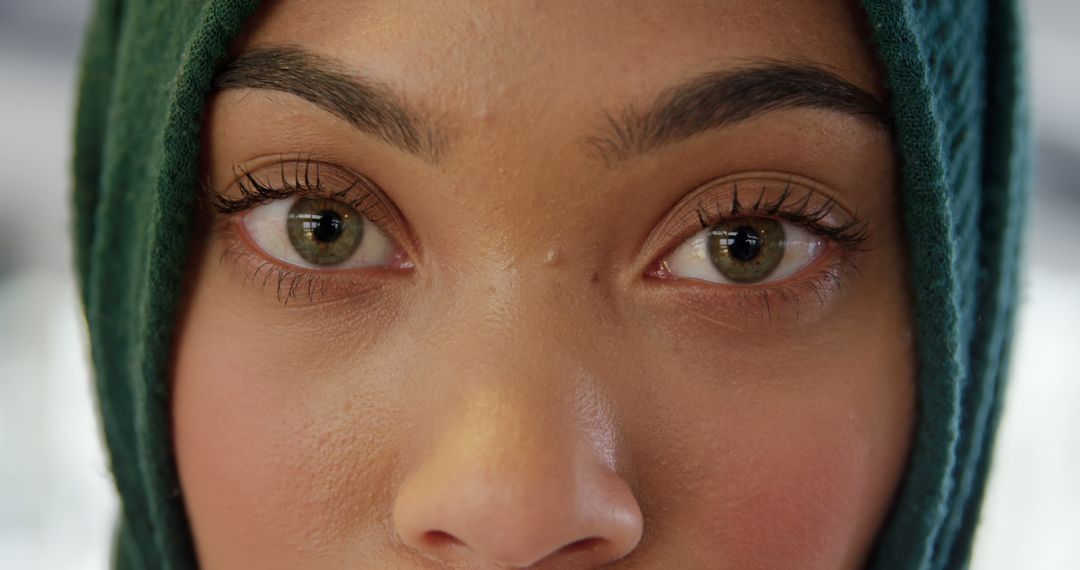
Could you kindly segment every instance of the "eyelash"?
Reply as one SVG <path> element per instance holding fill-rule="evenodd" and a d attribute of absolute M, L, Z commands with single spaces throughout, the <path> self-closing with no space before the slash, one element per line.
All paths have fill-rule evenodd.
<path fill-rule="evenodd" d="M 822 267 L 802 271 L 800 276 L 782 282 L 748 286 L 729 286 L 710 284 L 706 285 L 707 305 L 685 301 L 684 305 L 703 318 L 720 323 L 731 320 L 731 316 L 743 317 L 751 311 L 757 311 L 764 320 L 771 322 L 780 310 L 788 310 L 797 320 L 803 315 L 803 305 L 807 302 L 816 302 L 818 307 L 825 307 L 832 297 L 844 288 L 851 274 L 860 275 L 860 271 L 855 261 L 849 256 L 841 256 Z M 720 289 L 724 289 L 723 298 L 712 297 Z"/>
<path fill-rule="evenodd" d="M 704 293 L 705 302 L 686 300 L 692 311 L 710 320 L 709 312 L 719 313 L 713 320 L 719 322 L 729 320 L 733 314 L 743 315 L 750 310 L 758 310 L 765 319 L 771 321 L 778 309 L 787 310 L 799 319 L 805 302 L 815 302 L 820 307 L 825 306 L 833 295 L 843 289 L 850 277 L 860 275 L 856 254 L 867 250 L 866 244 L 871 236 L 869 225 L 856 215 L 843 211 L 843 223 L 831 224 L 825 222 L 840 206 L 834 199 L 828 197 L 813 206 L 814 198 L 823 196 L 809 184 L 796 184 L 788 180 L 776 198 L 766 199 L 770 191 L 765 183 L 758 192 L 741 190 L 737 181 L 712 185 L 691 203 L 699 227 L 688 230 L 689 220 L 677 223 L 677 228 L 667 236 L 668 245 L 646 274 L 653 278 L 660 274 L 656 270 L 678 245 L 698 231 L 710 228 L 723 221 L 738 218 L 768 218 L 784 221 L 804 228 L 811 233 L 828 239 L 829 249 L 809 267 L 782 281 L 752 285 L 703 284 L 691 279 L 675 279 L 693 290 Z M 730 197 L 717 197 L 713 190 L 730 187 Z M 798 197 L 794 188 L 802 189 L 806 193 Z M 831 251 L 834 247 L 840 250 L 839 255 Z M 748 194 L 751 200 L 743 200 Z"/>
<path fill-rule="evenodd" d="M 238 214 L 267 203 L 296 196 L 317 196 L 339 201 L 351 207 L 385 231 L 386 206 L 377 184 L 359 173 L 349 172 L 352 182 L 342 190 L 328 192 L 322 182 L 322 167 L 318 161 L 308 158 L 294 161 L 289 169 L 283 160 L 278 170 L 281 182 L 278 188 L 260 180 L 250 171 L 240 166 L 234 167 L 240 196 L 232 199 L 207 187 L 212 206 L 222 216 L 226 231 L 219 234 L 230 238 L 220 260 L 231 258 L 235 264 L 249 263 L 244 283 L 257 283 L 262 288 L 272 285 L 278 301 L 285 305 L 303 295 L 309 303 L 326 294 L 327 287 L 336 286 L 350 293 L 364 288 L 366 284 L 352 280 L 345 271 L 312 272 L 296 269 L 265 259 L 234 227 Z M 816 192 L 808 188 L 802 197 L 796 197 L 789 181 L 776 198 L 765 200 L 769 190 L 764 184 L 752 201 L 740 199 L 748 193 L 739 189 L 737 182 L 732 182 L 731 200 L 700 198 L 694 209 L 700 229 L 709 228 L 724 220 L 741 217 L 759 217 L 776 219 L 798 225 L 840 247 L 845 252 L 827 265 L 777 283 L 749 286 L 727 286 L 712 284 L 705 286 L 712 294 L 722 289 L 727 298 L 723 305 L 759 308 L 770 320 L 778 300 L 798 317 L 802 301 L 816 298 L 819 305 L 824 305 L 829 296 L 844 285 L 846 276 L 859 271 L 852 254 L 861 251 L 869 236 L 868 224 L 848 213 L 849 220 L 838 225 L 824 223 L 840 205 L 830 197 L 820 204 L 810 206 Z"/>
<path fill-rule="evenodd" d="M 240 166 L 233 167 L 238 176 L 237 184 L 241 197 L 236 199 L 231 199 L 224 195 L 211 190 L 213 207 L 222 215 L 232 215 L 275 200 L 286 199 L 295 196 L 317 196 L 339 201 L 353 208 L 377 225 L 382 225 L 381 218 L 377 219 L 382 202 L 379 198 L 379 190 L 374 182 L 359 174 L 354 174 L 355 179 L 347 188 L 333 192 L 327 192 L 322 185 L 320 163 L 309 159 L 295 162 L 291 182 L 284 162 L 280 164 L 279 173 L 283 184 L 279 189 L 261 182 L 249 171 Z M 312 170 L 314 166 L 314 181 L 312 181 Z M 303 176 L 299 175 L 303 168 Z"/>
<path fill-rule="evenodd" d="M 377 184 L 359 173 L 348 172 L 352 181 L 342 190 L 328 191 L 323 184 L 321 163 L 309 158 L 294 160 L 288 169 L 284 160 L 279 164 L 280 187 L 261 181 L 250 171 L 240 166 L 234 166 L 240 197 L 231 198 L 207 186 L 211 206 L 222 217 L 218 235 L 228 241 L 220 258 L 221 262 L 231 259 L 234 265 L 246 264 L 244 283 L 256 284 L 263 289 L 273 285 L 277 301 L 287 306 L 292 301 L 301 299 L 301 294 L 309 303 L 324 295 L 328 287 L 339 287 L 349 294 L 364 288 L 367 284 L 350 279 L 345 271 L 307 271 L 266 259 L 256 252 L 259 248 L 234 227 L 240 223 L 238 215 L 260 205 L 297 196 L 319 197 L 338 201 L 351 207 L 386 233 L 387 208 Z"/>
<path fill-rule="evenodd" d="M 778 197 L 772 201 L 764 201 L 768 190 L 763 186 L 753 205 L 748 208 L 740 201 L 738 185 L 734 181 L 730 204 L 726 209 L 717 202 L 710 211 L 708 203 L 700 202 L 695 210 L 702 230 L 707 229 L 726 219 L 745 217 L 762 217 L 782 220 L 805 228 L 815 235 L 828 238 L 834 243 L 851 251 L 859 251 L 869 237 L 868 224 L 854 216 L 850 220 L 839 225 L 833 226 L 823 223 L 839 205 L 834 199 L 827 198 L 823 204 L 810 208 L 810 202 L 813 197 L 813 191 L 807 191 L 803 197 L 793 204 L 787 205 L 792 199 L 792 186 L 789 182 Z"/>

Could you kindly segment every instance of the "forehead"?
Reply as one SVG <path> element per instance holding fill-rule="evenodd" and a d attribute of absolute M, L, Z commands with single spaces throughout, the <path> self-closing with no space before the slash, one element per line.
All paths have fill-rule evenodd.
<path fill-rule="evenodd" d="M 722 69 L 761 58 L 797 61 L 820 65 L 867 91 L 881 93 L 859 3 L 848 0 L 730 0 L 692 1 L 664 0 L 447 0 L 436 3 L 419 0 L 279 0 L 264 7 L 244 41 L 247 47 L 267 45 L 295 45 L 333 57 L 352 68 L 402 91 L 416 108 L 435 113 L 445 122 L 485 120 L 509 112 L 538 119 L 553 108 L 561 112 L 627 104 L 702 71 Z"/>

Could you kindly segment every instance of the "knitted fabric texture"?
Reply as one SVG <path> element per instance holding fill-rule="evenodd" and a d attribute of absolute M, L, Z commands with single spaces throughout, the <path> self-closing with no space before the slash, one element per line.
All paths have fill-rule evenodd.
<path fill-rule="evenodd" d="M 1028 158 L 1018 9 L 1014 0 L 863 0 L 891 91 L 896 139 L 902 167 L 904 209 L 919 358 L 918 418 L 909 464 L 896 501 L 868 564 L 879 569 L 953 569 L 967 567 L 1001 405 L 1017 290 L 1017 258 Z M 189 0 L 182 2 L 99 0 L 86 37 L 76 126 L 74 239 L 104 433 L 122 503 L 115 555 L 116 568 L 191 568 L 197 565 L 179 485 L 171 439 L 168 371 L 196 195 L 202 111 L 217 66 L 257 4 L 257 0 Z"/>

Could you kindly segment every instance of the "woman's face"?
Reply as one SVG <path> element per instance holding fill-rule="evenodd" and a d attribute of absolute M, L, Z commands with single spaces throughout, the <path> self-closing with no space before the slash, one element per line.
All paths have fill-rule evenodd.
<path fill-rule="evenodd" d="M 914 414 L 913 350 L 890 133 L 881 116 L 884 94 L 857 3 L 838 0 L 407 2 L 283 0 L 267 5 L 251 23 L 207 108 L 204 170 L 211 207 L 188 287 L 173 378 L 173 423 L 182 487 L 201 562 L 205 568 L 594 568 L 606 564 L 638 568 L 855 568 L 862 563 L 880 527 L 904 466 Z"/>

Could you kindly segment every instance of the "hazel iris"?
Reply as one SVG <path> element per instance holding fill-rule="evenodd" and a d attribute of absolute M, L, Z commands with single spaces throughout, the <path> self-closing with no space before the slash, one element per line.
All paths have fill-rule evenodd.
<path fill-rule="evenodd" d="M 726 278 L 737 283 L 751 283 L 760 281 L 768 277 L 777 267 L 784 256 L 785 242 L 784 230 L 780 222 L 774 220 L 761 218 L 745 218 L 725 221 L 713 226 L 709 231 L 707 239 L 707 247 L 711 263 Z"/>
<path fill-rule="evenodd" d="M 287 220 L 287 232 L 291 243 L 296 251 L 304 260 L 317 265 L 335 265 L 348 260 L 361 244 L 364 232 L 362 216 L 353 208 L 340 202 L 319 198 L 299 198 L 290 209 Z"/>

